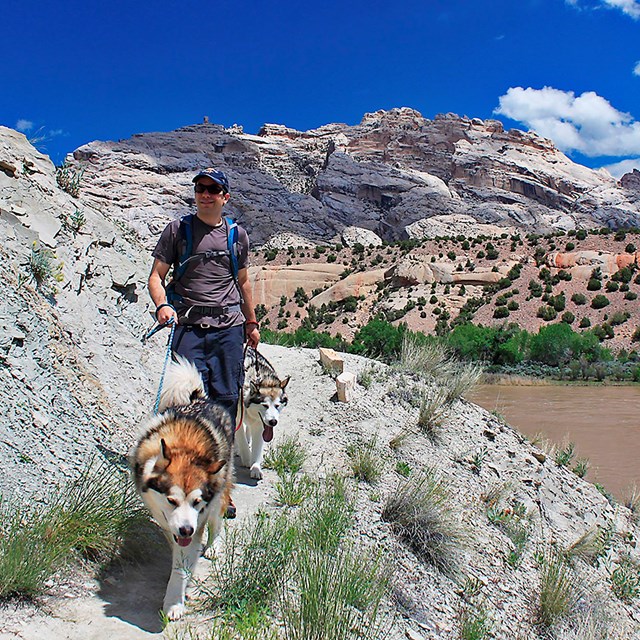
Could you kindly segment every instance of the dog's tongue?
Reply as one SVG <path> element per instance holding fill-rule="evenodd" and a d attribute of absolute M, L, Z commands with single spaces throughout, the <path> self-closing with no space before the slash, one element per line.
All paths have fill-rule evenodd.
<path fill-rule="evenodd" d="M 265 425 L 263 432 L 263 438 L 264 442 L 270 442 L 273 438 L 273 427 Z"/>
<path fill-rule="evenodd" d="M 176 535 L 176 540 L 178 544 L 182 547 L 187 547 L 191 543 L 192 539 L 191 537 L 177 537 Z"/>

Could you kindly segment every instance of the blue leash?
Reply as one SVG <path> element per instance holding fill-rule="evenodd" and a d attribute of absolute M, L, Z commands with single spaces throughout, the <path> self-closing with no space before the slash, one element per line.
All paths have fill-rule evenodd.
<path fill-rule="evenodd" d="M 161 394 L 164 380 L 169 359 L 171 355 L 173 338 L 175 331 L 176 324 L 172 318 L 165 323 L 156 326 L 143 337 L 143 342 L 144 342 L 161 330 L 167 327 L 171 327 L 170 335 L 168 339 L 166 352 L 161 376 L 155 404 L 154 407 L 154 414 L 158 415 L 158 410 L 160 402 Z"/>

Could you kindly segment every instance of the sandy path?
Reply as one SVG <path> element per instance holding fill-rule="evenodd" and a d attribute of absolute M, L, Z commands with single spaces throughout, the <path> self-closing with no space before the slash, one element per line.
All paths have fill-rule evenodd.
<path fill-rule="evenodd" d="M 19 638 L 25 640 L 137 640 L 163 637 L 159 613 L 168 578 L 170 565 L 169 547 L 161 546 L 161 553 L 155 562 L 138 565 L 125 564 L 108 570 L 97 579 L 87 574 L 63 580 L 62 588 L 56 579 L 55 591 L 40 599 L 37 605 L 11 603 L 0 608 L 0 640 Z M 275 474 L 265 469 L 263 481 L 258 482 L 250 478 L 247 470 L 236 466 L 236 485 L 233 495 L 238 508 L 238 519 L 228 522 L 228 527 L 236 527 L 268 502 Z M 294 373 L 297 379 L 291 386 L 295 387 L 302 384 L 302 370 L 311 368 L 312 362 L 308 353 L 265 345 L 259 348 L 271 361 L 282 376 Z M 308 406 L 291 402 L 281 421 L 283 429 L 275 434 L 275 442 L 283 435 L 283 430 L 295 424 L 308 412 Z M 202 558 L 197 573 L 205 576 L 209 562 Z"/>

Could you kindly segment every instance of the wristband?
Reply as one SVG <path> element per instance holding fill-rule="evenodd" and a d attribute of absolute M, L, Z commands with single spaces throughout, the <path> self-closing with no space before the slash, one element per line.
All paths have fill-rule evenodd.
<path fill-rule="evenodd" d="M 171 304 L 167 303 L 161 303 L 156 309 L 154 314 L 157 321 L 157 315 L 158 311 L 164 307 L 169 307 L 173 310 L 175 311 L 175 309 Z"/>
<path fill-rule="evenodd" d="M 246 321 L 245 324 L 245 326 L 254 326 L 259 329 L 259 323 L 256 321 Z"/>

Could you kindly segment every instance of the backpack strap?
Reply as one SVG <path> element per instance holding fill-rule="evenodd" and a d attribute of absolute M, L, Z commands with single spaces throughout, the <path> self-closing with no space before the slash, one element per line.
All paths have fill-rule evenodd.
<path fill-rule="evenodd" d="M 166 288 L 166 293 L 168 302 L 173 305 L 180 303 L 183 299 L 175 291 L 176 283 L 181 279 L 185 272 L 193 250 L 193 214 L 189 214 L 181 218 L 178 233 L 179 249 L 181 246 L 181 252 L 173 266 L 173 276 L 171 281 Z"/>
<path fill-rule="evenodd" d="M 229 254 L 231 268 L 231 272 L 239 294 L 241 303 L 244 302 L 238 279 L 239 265 L 239 254 L 240 250 L 238 238 L 238 226 L 235 220 L 229 216 L 224 217 L 227 235 L 227 247 Z"/>
<path fill-rule="evenodd" d="M 193 214 L 185 215 L 181 220 L 178 235 L 182 242 L 182 252 L 178 259 L 178 261 L 174 267 L 174 280 L 177 281 L 181 279 L 185 272 L 189 261 L 192 256 L 193 248 Z"/>

